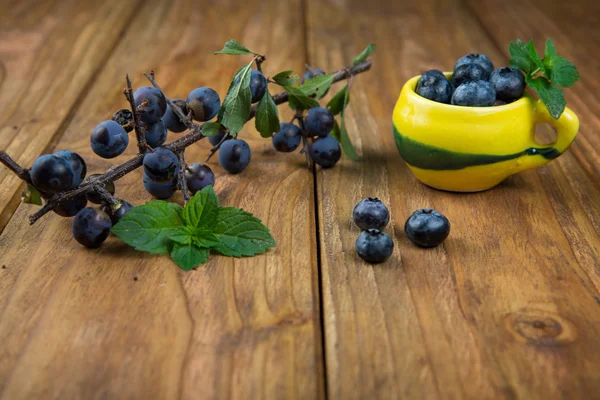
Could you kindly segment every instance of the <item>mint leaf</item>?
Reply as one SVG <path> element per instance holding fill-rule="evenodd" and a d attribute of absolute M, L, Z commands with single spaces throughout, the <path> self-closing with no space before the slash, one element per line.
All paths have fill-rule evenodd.
<path fill-rule="evenodd" d="M 197 230 L 194 234 L 192 238 L 192 242 L 198 247 L 211 249 L 220 244 L 220 240 L 216 235 L 212 233 L 207 231 Z"/>
<path fill-rule="evenodd" d="M 292 86 L 284 86 L 285 89 L 288 93 L 288 103 L 291 109 L 294 110 L 300 109 L 304 110 L 319 106 L 319 102 L 315 100 L 306 95 L 306 94 L 297 88 Z"/>
<path fill-rule="evenodd" d="M 545 49 L 545 57 L 547 58 L 555 56 L 557 56 L 557 51 L 555 46 L 551 39 L 548 38 L 546 42 Z"/>
<path fill-rule="evenodd" d="M 213 233 L 219 238 L 220 244 L 213 249 L 224 255 L 237 257 L 246 256 L 251 256 L 262 253 L 277 244 L 270 233 L 268 228 L 262 224 L 260 220 L 251 214 L 240 209 L 232 207 L 220 207 L 218 210 L 218 221 L 213 231 Z"/>
<path fill-rule="evenodd" d="M 334 96 L 328 103 L 326 107 L 333 115 L 337 115 L 344 111 L 345 108 L 349 102 L 349 93 L 348 95 L 348 99 L 346 99 L 347 93 L 349 89 L 347 83 L 341 90 L 337 92 Z"/>
<path fill-rule="evenodd" d="M 376 51 L 376 45 L 372 43 L 371 43 L 361 52 L 359 56 L 355 57 L 353 61 L 353 65 L 356 65 L 361 63 L 367 59 L 369 57 Z"/>
<path fill-rule="evenodd" d="M 188 271 L 207 261 L 211 250 L 204 248 L 200 248 L 192 244 L 187 244 L 175 243 L 170 255 L 173 261 L 181 268 L 186 271 Z"/>
<path fill-rule="evenodd" d="M 361 159 L 357 154 L 352 144 L 345 126 L 345 112 L 349 99 L 349 88 L 345 93 L 342 111 L 341 113 L 340 136 L 340 144 L 343 151 L 348 157 L 355 161 Z"/>
<path fill-rule="evenodd" d="M 144 205 L 132 208 L 128 213 L 124 215 L 116 225 L 112 227 L 112 232 L 129 245 L 140 251 L 145 251 L 155 254 L 168 254 L 170 247 L 170 243 L 169 236 L 171 232 L 184 225 L 181 207 L 176 204 L 159 200 L 155 200 L 147 203 Z"/>
<path fill-rule="evenodd" d="M 529 56 L 530 60 L 534 63 L 535 67 L 539 68 L 543 70 L 544 70 L 544 67 L 542 61 L 539 56 L 535 47 L 533 40 L 530 40 L 525 47 Z"/>
<path fill-rule="evenodd" d="M 32 185 L 28 183 L 25 191 L 23 192 L 22 197 L 22 202 L 28 204 L 32 204 L 41 206 L 43 203 L 42 201 L 40 192 Z"/>
<path fill-rule="evenodd" d="M 235 40 L 232 39 L 225 43 L 224 47 L 222 50 L 212 53 L 216 55 L 220 54 L 233 55 L 250 55 L 255 54 Z"/>
<path fill-rule="evenodd" d="M 230 85 L 230 87 L 219 112 L 218 122 L 228 128 L 233 137 L 243 128 L 249 116 L 251 108 L 251 102 L 250 77 L 253 61 L 237 71 Z"/>
<path fill-rule="evenodd" d="M 209 185 L 196 193 L 187 203 L 183 211 L 183 216 L 187 226 L 206 230 L 212 230 L 217 221 L 218 199 L 214 191 L 213 187 Z"/>
<path fill-rule="evenodd" d="M 272 77 L 272 80 L 277 84 L 281 86 L 287 86 L 292 85 L 296 82 L 297 82 L 299 78 L 297 75 L 293 75 L 292 76 L 293 72 L 292 70 L 288 70 L 279 73 Z"/>
<path fill-rule="evenodd" d="M 570 61 L 563 57 L 559 56 L 552 56 L 544 59 L 544 63 L 549 72 L 546 76 L 547 76 L 554 85 L 564 87 L 569 87 L 579 80 L 580 76 L 575 66 Z"/>
<path fill-rule="evenodd" d="M 204 122 L 206 123 L 202 124 L 201 129 L 203 136 L 208 137 L 216 136 L 223 129 L 222 125 L 216 122 Z"/>
<path fill-rule="evenodd" d="M 340 127 L 337 121 L 337 120 L 334 119 L 334 125 L 332 131 L 328 134 L 337 140 L 339 143 L 341 140 L 341 132 Z"/>
<path fill-rule="evenodd" d="M 190 228 L 186 226 L 181 226 L 169 232 L 168 238 L 174 242 L 182 244 L 188 244 L 192 242 L 193 235 Z"/>
<path fill-rule="evenodd" d="M 549 113 L 554 119 L 558 119 L 564 110 L 566 103 L 562 90 L 553 86 L 547 79 L 542 77 L 534 78 L 527 76 L 526 79 L 527 84 L 534 90 L 535 90 L 540 98 L 544 102 Z"/>
<path fill-rule="evenodd" d="M 260 132 L 261 136 L 265 138 L 273 136 L 274 133 L 280 131 L 280 123 L 278 113 L 278 109 L 270 93 L 267 91 L 258 104 L 256 111 L 255 127 Z"/>
<path fill-rule="evenodd" d="M 517 39 L 509 44 L 509 52 L 511 56 L 510 64 L 512 68 L 516 68 L 521 70 L 527 75 L 535 69 L 535 62 L 536 61 L 532 60 L 526 47 L 526 44 L 519 39 Z"/>
<path fill-rule="evenodd" d="M 323 97 L 332 84 L 336 74 L 327 74 L 325 75 L 320 75 L 307 80 L 305 83 L 297 87 L 298 90 L 302 91 L 305 95 L 310 96 L 314 96 L 318 99 Z"/>

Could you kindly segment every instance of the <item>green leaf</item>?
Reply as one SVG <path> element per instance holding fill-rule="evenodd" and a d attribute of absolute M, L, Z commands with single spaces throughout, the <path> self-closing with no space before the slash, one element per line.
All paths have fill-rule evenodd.
<path fill-rule="evenodd" d="M 529 56 L 530 60 L 533 62 L 536 67 L 541 69 L 544 70 L 544 67 L 542 61 L 539 56 L 535 47 L 533 40 L 530 40 L 525 47 Z"/>
<path fill-rule="evenodd" d="M 510 64 L 512 68 L 517 68 L 523 71 L 526 75 L 535 69 L 535 62 L 532 60 L 526 47 L 526 44 L 519 39 L 517 39 L 509 44 L 509 52 L 511 56 Z"/>
<path fill-rule="evenodd" d="M 272 80 L 277 84 L 281 86 L 287 86 L 292 85 L 296 82 L 297 82 L 299 78 L 297 75 L 293 75 L 292 76 L 293 72 L 292 70 L 288 70 L 279 73 L 272 77 Z"/>
<path fill-rule="evenodd" d="M 211 250 L 204 248 L 200 248 L 191 243 L 187 244 L 175 243 L 170 255 L 173 261 L 183 270 L 188 271 L 207 261 Z"/>
<path fill-rule="evenodd" d="M 371 43 L 361 52 L 359 56 L 355 57 L 353 61 L 353 65 L 357 65 L 363 62 L 364 61 L 373 54 L 376 50 L 376 45 L 372 43 Z"/>
<path fill-rule="evenodd" d="M 240 209 L 232 207 L 220 207 L 218 211 L 218 222 L 213 232 L 219 239 L 220 244 L 213 249 L 224 255 L 237 257 L 246 256 L 251 256 L 262 253 L 277 244 L 270 233 L 268 228 L 257 218 L 251 214 Z"/>
<path fill-rule="evenodd" d="M 243 128 L 249 116 L 251 108 L 251 99 L 250 78 L 253 61 L 237 71 L 230 85 L 230 87 L 219 112 L 218 122 L 228 128 L 233 137 Z"/>
<path fill-rule="evenodd" d="M 349 102 L 349 93 L 347 101 L 346 98 L 349 89 L 347 83 L 341 90 L 337 92 L 334 96 L 328 103 L 326 107 L 333 115 L 337 115 L 343 112 L 345 108 Z"/>
<path fill-rule="evenodd" d="M 124 215 L 116 225 L 112 227 L 112 232 L 129 245 L 140 251 L 145 251 L 155 254 L 168 254 L 170 241 L 169 236 L 171 232 L 184 225 L 181 207 L 176 204 L 159 200 L 155 200 L 147 203 L 144 205 L 132 208 L 128 213 Z"/>
<path fill-rule="evenodd" d="M 557 56 L 557 51 L 555 46 L 551 39 L 548 38 L 546 42 L 545 49 L 545 57 L 550 57 Z"/>
<path fill-rule="evenodd" d="M 225 43 L 224 47 L 222 50 L 212 53 L 216 55 L 218 54 L 237 55 L 250 55 L 255 54 L 249 50 L 244 46 L 235 40 L 232 39 Z"/>
<path fill-rule="evenodd" d="M 528 76 L 526 79 L 528 85 L 534 90 L 535 90 L 540 98 L 544 102 L 549 113 L 554 119 L 558 119 L 564 110 L 566 103 L 562 90 L 552 85 L 547 79 L 542 77 L 534 78 L 533 79 Z"/>
<path fill-rule="evenodd" d="M 278 109 L 270 93 L 267 91 L 258 104 L 256 111 L 255 127 L 260 132 L 261 136 L 265 138 L 273 136 L 274 133 L 280 131 L 280 122 L 278 114 Z"/>
<path fill-rule="evenodd" d="M 32 204 L 41 206 L 43 204 L 40 192 L 32 185 L 28 183 L 26 189 L 23 193 L 22 198 L 22 202 L 28 204 Z"/>
<path fill-rule="evenodd" d="M 563 57 L 559 56 L 553 56 L 544 59 L 544 63 L 549 72 L 546 76 L 547 76 L 554 85 L 564 87 L 569 87 L 579 80 L 580 76 L 575 66 L 570 61 Z"/>
<path fill-rule="evenodd" d="M 341 140 L 341 132 L 340 127 L 337 121 L 337 120 L 334 119 L 334 125 L 332 131 L 328 134 L 337 140 L 339 143 Z"/>
<path fill-rule="evenodd" d="M 301 91 L 308 96 L 314 96 L 318 99 L 323 97 L 332 84 L 336 74 L 327 74 L 325 75 L 320 75 L 307 80 L 303 85 L 297 86 L 297 89 Z"/>
<path fill-rule="evenodd" d="M 313 99 L 308 96 L 303 92 L 297 88 L 292 86 L 285 86 L 285 89 L 288 93 L 288 103 L 290 107 L 293 110 L 301 109 L 304 110 L 319 106 L 319 102 Z"/>
<path fill-rule="evenodd" d="M 192 242 L 193 236 L 192 232 L 190 228 L 186 226 L 182 226 L 173 230 L 168 234 L 168 238 L 174 242 L 182 244 L 188 244 Z"/>
<path fill-rule="evenodd" d="M 187 226 L 204 230 L 212 230 L 217 221 L 218 199 L 211 184 L 196 193 L 187 203 L 183 211 L 183 216 Z"/>
<path fill-rule="evenodd" d="M 206 122 L 202 124 L 201 129 L 202 133 L 205 137 L 209 137 L 216 136 L 223 128 L 223 127 L 220 123 L 214 122 Z"/>
<path fill-rule="evenodd" d="M 219 238 L 214 234 L 208 231 L 196 230 L 192 238 L 193 243 L 198 247 L 212 249 L 220 244 Z"/>
<path fill-rule="evenodd" d="M 348 157 L 354 161 L 360 160 L 361 159 L 357 154 L 347 132 L 345 125 L 345 112 L 349 99 L 349 90 L 347 90 L 344 97 L 343 110 L 341 113 L 340 136 L 340 144 L 343 151 Z"/>

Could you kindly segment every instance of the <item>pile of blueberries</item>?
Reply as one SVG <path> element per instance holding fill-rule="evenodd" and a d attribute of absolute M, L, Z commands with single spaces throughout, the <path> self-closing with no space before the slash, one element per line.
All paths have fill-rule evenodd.
<path fill-rule="evenodd" d="M 417 84 L 416 93 L 423 97 L 438 102 L 460 106 L 483 107 L 504 105 L 517 100 L 522 97 L 526 86 L 524 75 L 517 69 L 506 67 L 495 69 L 491 61 L 485 54 L 471 53 L 462 57 L 456 62 L 452 76 L 449 81 L 440 70 L 428 70 L 422 74 Z"/>
<path fill-rule="evenodd" d="M 363 231 L 356 240 L 355 247 L 358 255 L 364 260 L 370 263 L 381 263 L 388 259 L 393 253 L 394 243 L 390 236 L 381 230 L 389 223 L 390 217 L 389 210 L 379 199 L 370 197 L 360 201 L 354 208 L 352 216 L 355 223 Z M 420 209 L 413 213 L 406 222 L 404 229 L 407 236 L 413 243 L 420 247 L 431 248 L 439 245 L 447 238 L 450 232 L 450 223 L 447 218 L 440 213 L 432 209 Z"/>

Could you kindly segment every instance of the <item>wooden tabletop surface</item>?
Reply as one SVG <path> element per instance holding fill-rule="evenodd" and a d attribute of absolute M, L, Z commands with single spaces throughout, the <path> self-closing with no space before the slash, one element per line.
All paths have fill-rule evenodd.
<path fill-rule="evenodd" d="M 303 72 L 305 63 L 331 71 L 348 64 L 371 40 L 378 45 L 372 70 L 355 78 L 347 119 L 350 135 L 365 161 L 353 162 L 345 157 L 333 170 L 307 169 L 302 154 L 280 154 L 249 125 L 241 134 L 253 149 L 252 163 L 241 175 L 228 175 L 215 161 L 210 163 L 217 175 L 216 190 L 222 204 L 239 206 L 259 216 L 269 227 L 279 246 L 263 255 L 243 260 L 217 256 L 193 272 L 182 272 L 167 258 L 133 251 L 113 236 L 98 250 L 85 250 L 71 238 L 70 221 L 50 213 L 32 227 L 26 218 L 37 206 L 19 203 L 23 186 L 5 167 L 0 172 L 0 399 L 317 399 L 600 398 L 600 36 L 600 2 L 593 0 L 564 2 L 543 0 L 466 1 L 308 0 L 140 1 L 2 0 L 0 10 L 0 146 L 24 166 L 53 149 L 70 149 L 84 156 L 90 172 L 100 172 L 134 154 L 135 145 L 117 160 L 102 160 L 89 149 L 89 134 L 96 124 L 127 104 L 122 94 L 125 73 L 132 75 L 134 86 L 147 85 L 141 74 L 154 69 L 161 85 L 171 97 L 184 97 L 193 87 L 210 86 L 223 95 L 242 58 L 210 55 L 232 37 L 267 56 L 267 75 L 287 69 Z M 458 57 L 473 51 L 488 54 L 497 66 L 508 64 L 508 43 L 516 37 L 542 44 L 548 36 L 580 70 L 582 80 L 566 92 L 567 103 L 581 118 L 580 134 L 569 152 L 547 166 L 513 176 L 489 192 L 465 195 L 435 191 L 417 182 L 396 152 L 391 125 L 392 109 L 404 81 L 428 68 L 450 69 Z M 355 253 L 354 243 L 359 231 L 350 219 L 352 208 L 362 197 L 377 196 L 389 206 L 393 220 L 386 230 L 396 242 L 393 258 L 381 265 L 364 264 Z M 414 247 L 403 234 L 404 221 L 415 209 L 435 207 L 452 221 L 452 232 L 445 244 L 429 251 Z M 139 169 L 117 182 L 118 195 L 138 205 L 148 200 Z M 188 148 L 186 160 L 202 161 L 210 148 L 206 142 Z M 280 108 L 285 119 L 292 115 L 286 106 Z"/>

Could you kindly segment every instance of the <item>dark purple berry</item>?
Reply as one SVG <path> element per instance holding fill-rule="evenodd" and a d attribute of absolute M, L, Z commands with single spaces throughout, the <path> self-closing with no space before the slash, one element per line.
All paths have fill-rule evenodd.
<path fill-rule="evenodd" d="M 412 214 L 406 222 L 405 227 L 405 232 L 408 238 L 416 245 L 427 248 L 434 247 L 442 243 L 448 236 L 450 232 L 450 223 L 447 218 L 435 210 L 431 209 L 421 209 Z"/>
<path fill-rule="evenodd" d="M 390 217 L 388 209 L 378 198 L 373 198 L 369 197 L 360 201 L 355 207 L 353 211 L 353 219 L 357 226 L 363 230 L 372 229 L 382 229 L 388 224 Z"/>
<path fill-rule="evenodd" d="M 355 247 L 358 254 L 362 259 L 370 263 L 380 263 L 385 261 L 392 255 L 394 247 L 393 240 L 385 233 L 377 229 L 368 229 L 360 234 L 356 240 Z"/>

